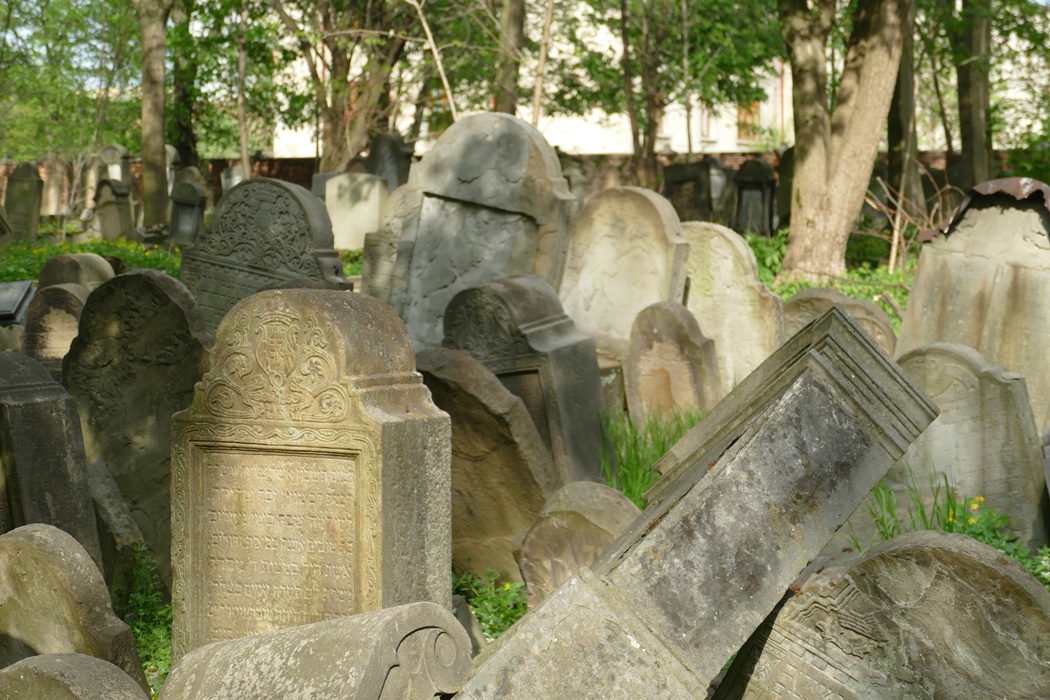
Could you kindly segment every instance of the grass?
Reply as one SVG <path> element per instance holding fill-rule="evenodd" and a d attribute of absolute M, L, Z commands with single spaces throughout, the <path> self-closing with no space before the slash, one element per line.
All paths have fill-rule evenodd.
<path fill-rule="evenodd" d="M 478 621 L 487 641 L 492 642 L 497 638 L 526 613 L 527 609 L 526 587 L 521 583 L 501 582 L 498 573 L 488 569 L 483 576 L 479 577 L 468 571 L 459 572 L 453 571 L 452 584 L 454 593 L 464 597 Z"/>
<path fill-rule="evenodd" d="M 166 272 L 173 277 L 178 277 L 181 257 L 178 253 L 145 245 L 141 243 L 120 239 L 113 241 L 95 241 L 77 244 L 59 243 L 38 243 L 19 242 L 0 247 L 0 282 L 9 282 L 36 279 L 45 263 L 57 255 L 69 253 L 93 253 L 107 257 L 120 258 L 128 269 L 156 269 Z"/>
<path fill-rule="evenodd" d="M 143 544 L 134 545 L 132 556 L 132 568 L 127 591 L 118 591 L 117 596 L 127 600 L 125 620 L 132 630 L 143 668 L 151 688 L 152 698 L 158 695 L 171 668 L 172 658 L 172 605 L 164 601 L 161 585 L 153 559 Z"/>

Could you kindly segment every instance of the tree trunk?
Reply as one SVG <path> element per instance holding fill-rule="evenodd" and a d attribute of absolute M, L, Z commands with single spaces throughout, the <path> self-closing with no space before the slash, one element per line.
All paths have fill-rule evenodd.
<path fill-rule="evenodd" d="M 504 0 L 502 14 L 501 57 L 496 82 L 497 90 L 494 111 L 515 114 L 518 98 L 518 83 L 521 54 L 524 44 L 524 32 L 525 4 L 524 0 Z"/>
<path fill-rule="evenodd" d="M 141 115 L 143 170 L 143 199 L 144 223 L 146 227 L 167 223 L 167 209 L 168 203 L 165 140 L 165 87 L 164 83 L 166 36 L 166 24 L 171 3 L 157 0 L 132 0 L 137 13 L 141 37 L 142 61 L 142 110 Z"/>
<path fill-rule="evenodd" d="M 194 52 L 180 51 L 173 56 L 172 123 L 169 138 L 179 154 L 182 167 L 194 166 L 198 164 L 197 140 L 193 125 L 194 104 L 196 99 L 196 87 L 197 61 Z M 172 6 L 171 19 L 176 31 L 187 32 L 190 13 L 189 0 L 181 0 Z"/>
<path fill-rule="evenodd" d="M 992 0 L 963 0 L 962 9 L 963 36 L 955 45 L 962 48 L 963 54 L 958 58 L 957 71 L 962 161 L 961 175 L 963 182 L 957 183 L 964 191 L 992 177 L 990 138 L 988 115 L 990 104 L 989 57 L 991 38 L 991 20 Z"/>
<path fill-rule="evenodd" d="M 240 19 L 240 33 L 238 43 L 238 82 L 237 113 L 240 141 L 241 163 L 245 179 L 249 179 L 253 176 L 249 154 L 248 133 L 246 106 L 247 41 L 248 23 L 248 0 L 242 0 Z"/>
<path fill-rule="evenodd" d="M 812 12 L 805 0 L 779 0 L 778 5 L 791 58 L 794 94 L 796 165 L 792 194 L 792 220 L 787 251 L 779 281 L 803 279 L 819 281 L 845 273 L 845 247 L 862 205 L 892 98 L 902 47 L 902 21 L 914 0 L 858 0 L 833 112 L 829 114 L 825 54 L 826 39 L 834 20 L 835 2 L 823 0 L 819 12 Z"/>
<path fill-rule="evenodd" d="M 901 62 L 888 119 L 889 169 L 890 183 L 901 199 L 904 213 L 913 218 L 923 217 L 926 213 L 925 198 L 917 162 L 917 138 L 915 102 L 914 47 L 913 35 L 915 20 L 915 13 L 913 8 L 904 22 Z"/>

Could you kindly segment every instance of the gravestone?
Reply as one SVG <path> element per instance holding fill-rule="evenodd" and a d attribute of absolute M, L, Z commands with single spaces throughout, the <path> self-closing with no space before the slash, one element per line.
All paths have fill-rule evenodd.
<path fill-rule="evenodd" d="M 62 361 L 78 331 L 79 320 L 90 291 L 79 284 L 57 284 L 38 289 L 26 310 L 25 327 L 22 337 L 21 352 L 41 363 L 57 381 L 61 381 Z"/>
<path fill-rule="evenodd" d="M 565 311 L 581 331 L 594 337 L 600 351 L 621 358 L 629 345 L 631 325 L 639 312 L 651 304 L 662 301 L 682 302 L 686 278 L 685 269 L 689 246 L 682 237 L 681 223 L 671 204 L 657 193 L 637 187 L 608 188 L 590 197 L 573 221 L 566 257 L 565 272 L 559 292 Z"/>
<path fill-rule="evenodd" d="M 486 366 L 510 392 L 522 399 L 546 447 L 550 451 L 563 481 L 602 480 L 599 454 L 603 448 L 601 418 L 602 394 L 594 341 L 577 331 L 572 321 L 565 315 L 555 292 L 545 281 L 531 274 L 493 281 L 459 292 L 449 304 L 444 319 L 444 346 L 464 351 Z"/>
<path fill-rule="evenodd" d="M 807 288 L 799 291 L 784 303 L 785 328 L 788 335 L 792 335 L 835 305 L 839 305 L 848 313 L 892 356 L 896 347 L 897 339 L 891 320 L 883 309 L 873 302 L 852 297 L 830 288 Z"/>
<path fill-rule="evenodd" d="M 141 566 L 136 550 L 144 545 L 144 539 L 112 474 L 105 462 L 98 461 L 87 464 L 88 485 L 97 517 L 98 531 L 102 563 L 101 571 L 110 591 L 110 596 L 115 613 L 122 618 L 127 612 L 131 601 L 132 589 L 131 582 Z"/>
<path fill-rule="evenodd" d="M 1048 542 L 1047 514 L 1041 507 L 1046 485 L 1042 461 L 1042 446 L 1029 403 L 1024 378 L 987 361 L 971 348 L 955 344 L 935 343 L 908 352 L 899 359 L 900 365 L 938 406 L 941 414 L 909 449 L 902 463 L 890 471 L 886 484 L 898 490 L 898 502 L 906 502 L 910 470 L 920 491 L 932 502 L 931 485 L 942 485 L 941 475 L 946 474 L 961 499 L 983 496 L 987 506 L 1010 516 L 1010 527 L 1026 545 L 1036 549 Z"/>
<path fill-rule="evenodd" d="M 379 232 L 365 234 L 362 259 L 361 291 L 397 308 L 395 298 L 395 291 L 399 296 L 399 301 L 404 302 L 403 295 L 408 266 L 404 255 L 399 260 L 398 252 L 406 218 L 412 218 L 420 194 L 405 187 L 400 187 L 388 196 L 383 218 Z M 410 222 L 409 231 L 414 232 L 415 224 Z M 405 254 L 411 256 L 409 249 Z"/>
<path fill-rule="evenodd" d="M 560 171 L 556 154 L 537 129 L 516 117 L 499 113 L 482 113 L 464 117 L 444 132 L 423 160 L 413 166 L 405 194 L 385 215 L 383 230 L 398 237 L 391 303 L 405 321 L 417 348 L 438 347 L 442 341 L 442 316 L 449 301 L 459 291 L 491 280 L 521 274 L 536 274 L 556 286 L 562 270 L 564 238 L 575 202 Z"/>
<path fill-rule="evenodd" d="M 499 640 L 456 697 L 465 700 L 553 697 L 583 700 L 614 697 L 705 698 L 708 685 L 782 598 L 788 586 L 937 412 L 901 371 L 853 321 L 836 308 L 789 341 L 737 387 L 664 458 L 663 479 L 645 496 L 651 505 L 592 567 L 581 570 Z"/>
<path fill-rule="evenodd" d="M 589 566 L 630 526 L 640 513 L 638 507 L 619 491 L 603 484 L 580 481 L 565 485 L 547 500 L 535 522 L 515 541 L 514 554 L 527 589 L 529 610 L 533 610 L 555 590 L 581 568 Z"/>
<path fill-rule="evenodd" d="M 204 190 L 197 184 L 190 182 L 182 182 L 174 185 L 171 194 L 171 213 L 169 229 L 169 240 L 172 245 L 183 249 L 192 247 L 204 229 L 204 217 L 207 206 L 207 196 Z"/>
<path fill-rule="evenodd" d="M 8 177 L 4 204 L 14 240 L 36 241 L 44 182 L 40 177 L 37 166 L 32 163 L 20 163 Z"/>
<path fill-rule="evenodd" d="M 542 441 L 523 402 L 506 388 L 484 365 L 463 352 L 444 348 L 437 348 L 419 352 L 417 366 L 438 407 L 450 415 L 452 427 L 452 561 L 458 568 L 469 570 L 480 576 L 488 569 L 496 570 L 502 579 L 519 580 L 519 572 L 513 556 L 513 544 L 516 537 L 531 525 L 547 498 L 563 484 L 549 453 Z"/>
<path fill-rule="evenodd" d="M 0 283 L 0 327 L 6 328 L 11 326 L 24 324 L 25 317 L 30 301 L 35 293 L 30 280 L 16 282 Z"/>
<path fill-rule="evenodd" d="M 712 339 L 718 361 L 722 395 L 727 394 L 777 349 L 790 334 L 785 332 L 783 302 L 759 280 L 757 260 L 750 246 L 734 231 L 716 224 L 688 222 L 682 226 L 684 236 L 689 245 L 688 271 L 689 287 L 687 306 L 696 319 L 704 336 Z"/>
<path fill-rule="evenodd" d="M 457 690 L 471 667 L 471 646 L 465 630 L 447 608 L 432 603 L 420 602 L 210 645 L 185 656 L 164 683 L 161 700 L 203 700 L 207 698 L 236 698 L 240 700 L 265 700 L 299 697 L 320 700 L 431 700 L 436 697 L 448 697 Z"/>
<path fill-rule="evenodd" d="M 714 696 L 715 700 L 842 698 L 1044 698 L 1050 685 L 1050 594 L 1023 567 L 992 548 L 965 536 L 928 531 L 905 534 L 879 546 L 847 570 L 833 569 L 811 578 L 765 622 L 741 651 Z"/>
<path fill-rule="evenodd" d="M 628 410 L 635 425 L 645 425 L 650 417 L 669 418 L 681 412 L 694 411 L 708 413 L 723 396 L 714 341 L 704 337 L 694 316 L 683 305 L 672 302 L 659 302 L 643 309 L 636 318 L 632 327 L 630 345 L 622 364 Z"/>
<path fill-rule="evenodd" d="M 891 222 L 886 210 L 888 206 L 888 196 L 884 185 L 889 181 L 889 169 L 887 164 L 881 157 L 876 159 L 868 185 L 859 223 L 867 230 L 882 231 L 890 226 Z"/>
<path fill-rule="evenodd" d="M 707 163 L 697 162 L 696 163 L 674 164 L 664 168 L 664 195 L 673 206 L 681 221 L 712 221 L 714 213 L 711 190 L 711 172 Z"/>
<path fill-rule="evenodd" d="M 777 187 L 777 203 L 778 223 L 780 227 L 788 226 L 790 222 L 792 189 L 793 185 L 795 162 L 795 147 L 791 146 L 780 155 L 777 171 L 778 180 Z"/>
<path fill-rule="evenodd" d="M 221 173 L 221 183 L 224 197 L 227 193 L 239 184 L 247 180 L 244 169 L 243 164 L 238 162 L 234 165 L 225 169 Z"/>
<path fill-rule="evenodd" d="M 411 345 L 404 325 L 387 306 L 364 295 L 328 290 L 274 290 L 251 295 L 229 311 L 218 330 L 209 371 L 196 387 L 191 407 L 173 416 L 172 474 L 173 652 L 176 658 L 204 644 L 426 599 L 450 608 L 449 421 L 434 405 L 415 368 Z"/>
<path fill-rule="evenodd" d="M 99 156 L 103 169 L 102 180 L 109 180 L 123 184 L 129 192 L 133 183 L 130 167 L 130 153 L 125 146 L 118 144 L 111 144 L 106 146 L 100 151 Z"/>
<path fill-rule="evenodd" d="M 144 690 L 148 690 L 131 629 L 113 614 L 107 589 L 97 565 L 79 543 L 67 533 L 51 525 L 33 524 L 21 527 L 0 536 L 0 600 L 0 666 L 8 666 L 22 659 L 40 654 L 86 654 L 116 665 L 132 678 Z"/>
<path fill-rule="evenodd" d="M 760 158 L 753 158 L 742 165 L 736 175 L 737 205 L 734 229 L 742 234 L 748 232 L 769 237 L 775 234 L 776 179 L 771 167 Z"/>
<path fill-rule="evenodd" d="M 186 182 L 197 186 L 203 191 L 206 197 L 206 204 L 205 209 L 206 213 L 210 213 L 214 205 L 212 184 L 200 171 L 196 166 L 188 166 L 178 170 L 174 179 L 174 185 Z"/>
<path fill-rule="evenodd" d="M 104 165 L 98 156 L 86 156 L 79 164 L 79 200 L 76 204 L 74 210 L 80 213 L 82 220 L 88 210 L 93 210 L 95 203 L 95 196 L 99 182 L 104 176 Z"/>
<path fill-rule="evenodd" d="M 335 172 L 321 172 L 312 174 L 311 183 L 311 193 L 323 201 L 326 195 L 326 182 L 341 173 Z"/>
<path fill-rule="evenodd" d="M 385 180 L 388 194 L 392 193 L 396 188 L 408 182 L 414 148 L 406 143 L 398 132 L 386 132 L 374 136 L 370 142 L 368 155 L 365 160 L 365 166 L 368 172 Z"/>
<path fill-rule="evenodd" d="M 322 202 L 298 185 L 277 180 L 259 178 L 245 182 L 224 194 L 213 216 L 210 227 L 198 237 L 193 247 L 183 252 L 180 279 L 195 296 L 209 330 L 215 329 L 226 313 L 240 300 L 268 284 L 293 279 L 304 278 L 322 281 L 337 289 L 350 288 L 343 274 L 341 261 L 333 248 L 331 224 Z"/>
<path fill-rule="evenodd" d="M 116 180 L 103 179 L 99 183 L 96 190 L 94 211 L 99 234 L 103 240 L 131 239 L 134 232 L 134 221 L 129 187 Z"/>
<path fill-rule="evenodd" d="M 45 165 L 47 176 L 43 186 L 40 215 L 48 217 L 58 217 L 64 215 L 67 209 L 65 203 L 66 181 L 66 175 L 68 167 L 66 163 L 55 158 L 50 158 Z"/>
<path fill-rule="evenodd" d="M 115 276 L 114 270 L 110 262 L 101 256 L 93 253 L 65 253 L 50 258 L 41 269 L 37 281 L 37 288 L 42 289 L 46 287 L 63 284 L 75 284 L 83 287 L 90 292 Z"/>
<path fill-rule="evenodd" d="M 0 697 L 12 699 L 21 698 L 76 700 L 147 700 L 151 697 L 130 678 L 124 671 L 110 663 L 85 654 L 46 654 L 25 659 L 0 671 Z"/>
<path fill-rule="evenodd" d="M 972 347 L 987 359 L 1025 377 L 1037 427 L 1041 432 L 1050 428 L 1050 356 L 1044 350 L 1050 341 L 1050 255 L 1050 216 L 1045 205 L 1044 184 L 1031 180 L 998 180 L 976 187 L 945 233 L 923 246 L 896 348 L 897 357 L 934 342 L 952 342 Z"/>
<path fill-rule="evenodd" d="M 30 523 L 44 523 L 60 528 L 78 540 L 97 565 L 101 567 L 101 557 L 97 530 L 85 468 L 86 462 L 76 405 L 68 394 L 39 363 L 21 353 L 3 352 L 0 356 L 0 444 L 4 445 L 0 458 L 0 530 L 5 532 Z"/>
<path fill-rule="evenodd" d="M 157 565 L 161 579 L 170 590 L 171 582 L 170 488 L 171 416 L 189 406 L 195 386 L 207 368 L 211 340 L 192 295 L 179 281 L 157 270 L 136 270 L 116 277 L 96 289 L 88 299 L 80 319 L 79 332 L 63 362 L 63 383 L 78 406 L 87 461 L 102 460 L 108 465 Z"/>
<path fill-rule="evenodd" d="M 387 192 L 385 181 L 380 177 L 364 173 L 341 173 L 329 178 L 325 184 L 326 192 L 324 199 L 325 205 L 332 223 L 334 247 L 341 250 L 357 250 L 363 248 L 365 235 L 379 230 Z"/>
<path fill-rule="evenodd" d="M 175 176 L 181 166 L 181 158 L 176 147 L 170 144 L 165 144 L 166 164 L 166 178 L 169 196 L 171 193 L 175 183 Z"/>

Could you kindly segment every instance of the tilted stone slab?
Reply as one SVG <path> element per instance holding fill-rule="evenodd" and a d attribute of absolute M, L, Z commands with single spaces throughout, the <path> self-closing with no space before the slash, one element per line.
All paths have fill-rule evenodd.
<path fill-rule="evenodd" d="M 240 639 L 208 645 L 182 658 L 168 678 L 160 696 L 161 700 L 272 700 L 278 698 L 310 698 L 314 700 L 427 700 L 457 691 L 470 668 L 471 644 L 464 628 L 449 610 L 433 603 L 420 602 Z"/>
<path fill-rule="evenodd" d="M 936 408 L 865 333 L 839 309 L 832 310 L 782 347 L 731 394 L 700 425 L 710 424 L 688 459 L 670 469 L 649 495 L 650 506 L 599 560 L 557 590 L 534 615 L 527 616 L 479 658 L 475 673 L 458 697 L 467 699 L 534 697 L 585 698 L 628 697 L 689 698 L 703 696 L 710 681 L 778 603 L 787 588 L 910 443 L 936 415 Z"/>
<path fill-rule="evenodd" d="M 450 606 L 449 420 L 433 403 L 415 368 L 415 359 L 405 326 L 389 307 L 367 296 L 338 291 L 294 289 L 259 292 L 234 307 L 219 327 L 209 372 L 197 386 L 191 407 L 173 416 L 172 477 L 173 647 L 176 658 L 204 644 L 421 600 Z"/>
<path fill-rule="evenodd" d="M 848 700 L 894 698 L 1043 698 L 1050 694 L 1050 593 L 1021 566 L 994 549 L 965 536 L 927 531 L 903 535 L 881 545 L 847 570 L 835 569 L 813 576 L 767 620 L 738 655 L 714 697 L 718 700 L 755 700 L 772 697 L 788 700 L 834 697 Z"/>
<path fill-rule="evenodd" d="M 24 526 L 0 536 L 0 665 L 9 665 L 21 659 L 40 654 L 86 654 L 109 662 L 120 668 L 144 690 L 148 690 L 131 629 L 113 614 L 107 589 L 99 569 L 78 542 L 65 532 L 48 525 L 35 524 Z"/>
<path fill-rule="evenodd" d="M 0 697 L 13 700 L 20 698 L 42 700 L 147 700 L 151 696 L 137 685 L 123 670 L 108 662 L 85 654 L 46 654 L 25 659 L 0 671 Z"/>
<path fill-rule="evenodd" d="M 220 201 L 212 217 L 210 228 L 199 235 L 190 249 L 183 252 L 180 279 L 194 294 L 210 331 L 214 331 L 225 314 L 240 300 L 268 284 L 296 278 L 314 279 L 328 283 L 332 288 L 345 289 L 349 284 L 343 275 L 341 262 L 334 249 L 331 224 L 323 203 L 302 187 L 278 180 L 260 178 L 243 182 L 227 192 Z"/>

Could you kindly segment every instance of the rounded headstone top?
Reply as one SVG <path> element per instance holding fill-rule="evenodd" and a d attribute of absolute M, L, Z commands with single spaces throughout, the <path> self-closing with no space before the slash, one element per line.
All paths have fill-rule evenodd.
<path fill-rule="evenodd" d="M 1004 367 L 991 362 L 975 349 L 958 343 L 936 342 L 916 348 L 905 353 L 896 360 L 913 378 L 918 370 L 930 365 L 933 372 L 943 371 L 945 364 L 949 362 L 965 367 L 974 375 L 988 375 L 1000 381 L 1014 381 L 1023 379 L 1022 375 L 1011 371 Z M 929 394 L 930 389 L 924 388 Z"/>
<path fill-rule="evenodd" d="M 81 285 L 89 290 L 93 290 L 103 283 L 114 277 L 115 273 L 113 267 L 106 259 L 99 255 L 91 253 L 59 254 L 49 260 L 43 267 L 38 277 L 38 289 L 59 284 L 71 283 Z"/>
<path fill-rule="evenodd" d="M 25 162 L 20 162 L 8 178 L 21 179 L 25 179 L 40 180 L 39 170 L 35 163 Z"/>
<path fill-rule="evenodd" d="M 57 385 L 51 373 L 45 366 L 35 359 L 20 352 L 0 352 L 0 390 L 6 390 L 20 386 Z"/>
<path fill-rule="evenodd" d="M 147 700 L 148 696 L 125 671 L 106 661 L 86 654 L 64 653 L 32 656 L 0 670 L 0 698 L 61 698 L 65 700 L 95 700 L 102 697 L 108 700 Z"/>
<path fill-rule="evenodd" d="M 775 179 L 773 168 L 760 158 L 752 158 L 741 165 L 736 177 L 737 182 L 759 183 L 764 184 L 773 182 Z"/>
<path fill-rule="evenodd" d="M 120 164 L 122 159 L 129 158 L 130 154 L 128 150 L 125 146 L 118 144 L 110 144 L 101 149 L 99 157 L 104 164 Z"/>

